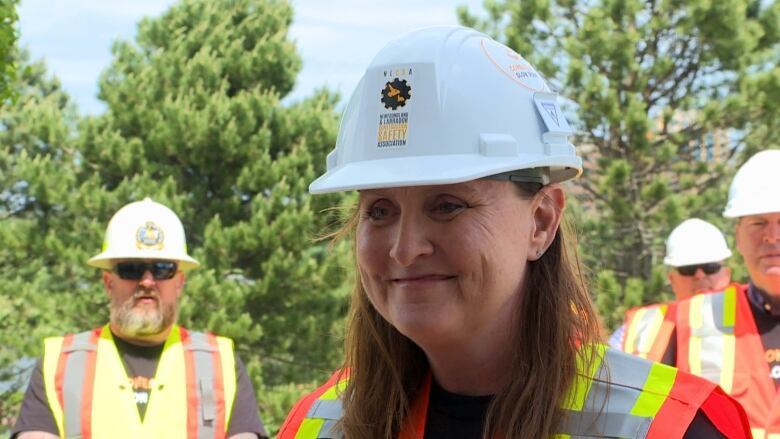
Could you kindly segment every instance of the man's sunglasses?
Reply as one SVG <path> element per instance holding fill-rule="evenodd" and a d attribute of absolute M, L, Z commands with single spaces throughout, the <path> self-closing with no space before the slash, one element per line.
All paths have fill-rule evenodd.
<path fill-rule="evenodd" d="M 113 271 L 123 280 L 140 280 L 147 271 L 150 272 L 155 280 L 165 280 L 173 278 L 177 271 L 177 262 L 158 261 L 156 262 L 121 262 L 114 265 Z"/>
<path fill-rule="evenodd" d="M 704 263 L 706 264 L 701 264 L 682 266 L 676 267 L 676 271 L 681 275 L 686 276 L 693 276 L 700 267 L 705 275 L 711 275 L 716 273 L 721 270 L 722 265 L 719 263 Z"/>

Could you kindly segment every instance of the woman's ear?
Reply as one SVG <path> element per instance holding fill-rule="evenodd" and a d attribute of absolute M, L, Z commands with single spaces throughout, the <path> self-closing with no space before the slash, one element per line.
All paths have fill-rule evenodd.
<path fill-rule="evenodd" d="M 562 218 L 563 210 L 565 206 L 565 196 L 563 191 L 559 184 L 551 184 L 543 187 L 540 191 L 535 194 L 532 205 L 534 227 L 529 245 L 529 249 L 528 260 L 538 260 L 544 253 L 552 242 L 556 235 Z"/>

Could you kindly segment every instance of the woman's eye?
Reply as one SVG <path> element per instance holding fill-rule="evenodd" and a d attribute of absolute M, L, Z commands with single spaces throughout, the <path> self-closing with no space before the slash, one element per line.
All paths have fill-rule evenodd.
<path fill-rule="evenodd" d="M 365 215 L 368 218 L 373 221 L 380 221 L 385 219 L 389 217 L 392 213 L 392 207 L 386 203 L 379 202 L 373 204 L 366 210 Z"/>
<path fill-rule="evenodd" d="M 450 215 L 457 212 L 466 207 L 464 203 L 449 201 L 442 201 L 434 205 L 433 212 L 440 215 Z"/>

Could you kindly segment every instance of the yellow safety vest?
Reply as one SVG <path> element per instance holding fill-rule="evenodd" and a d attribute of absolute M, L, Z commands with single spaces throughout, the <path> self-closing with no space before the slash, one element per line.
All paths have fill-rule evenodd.
<path fill-rule="evenodd" d="M 114 439 L 163 438 L 200 439 L 225 437 L 236 392 L 235 360 L 232 340 L 205 333 L 191 332 L 174 324 L 165 342 L 155 375 L 151 382 L 152 389 L 143 421 L 138 411 L 133 390 L 109 329 L 108 325 L 91 331 L 59 337 L 47 338 L 44 343 L 43 376 L 47 399 L 61 438 L 110 438 Z"/>

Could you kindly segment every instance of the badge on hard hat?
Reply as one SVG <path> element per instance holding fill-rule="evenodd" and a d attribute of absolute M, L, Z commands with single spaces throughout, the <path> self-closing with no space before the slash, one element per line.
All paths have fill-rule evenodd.
<path fill-rule="evenodd" d="M 384 78 L 394 78 L 386 82 L 381 90 L 379 102 L 383 107 L 379 107 L 379 118 L 377 132 L 377 147 L 381 149 L 405 147 L 408 139 L 409 117 L 411 105 L 407 106 L 412 98 L 412 67 L 400 67 L 383 71 Z"/>
<path fill-rule="evenodd" d="M 150 221 L 148 221 L 143 226 L 139 227 L 136 233 L 136 246 L 140 249 L 148 249 L 161 250 L 164 245 L 164 233 L 157 225 Z"/>

